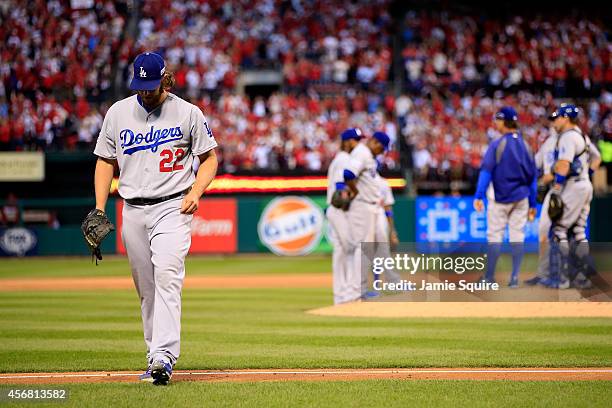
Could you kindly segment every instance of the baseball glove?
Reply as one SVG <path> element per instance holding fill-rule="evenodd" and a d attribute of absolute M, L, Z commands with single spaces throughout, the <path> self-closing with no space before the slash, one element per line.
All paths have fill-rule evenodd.
<path fill-rule="evenodd" d="M 348 210 L 351 200 L 349 192 L 346 190 L 337 190 L 332 194 L 331 204 L 335 207 L 341 209 L 345 211 Z"/>
<path fill-rule="evenodd" d="M 548 212 L 549 217 L 553 223 L 559 221 L 563 215 L 564 207 L 563 201 L 562 201 L 560 193 L 554 190 L 550 197 Z"/>
<path fill-rule="evenodd" d="M 541 204 L 544 202 L 545 197 L 548 192 L 550 188 L 550 184 L 538 184 L 537 186 L 537 190 L 536 201 Z"/>
<path fill-rule="evenodd" d="M 98 260 L 102 260 L 102 255 L 100 249 L 101 243 L 110 232 L 115 230 L 114 226 L 103 211 L 97 209 L 93 209 L 86 216 L 81 226 L 82 232 L 86 242 L 92 253 L 92 258 L 96 257 L 96 266 Z"/>

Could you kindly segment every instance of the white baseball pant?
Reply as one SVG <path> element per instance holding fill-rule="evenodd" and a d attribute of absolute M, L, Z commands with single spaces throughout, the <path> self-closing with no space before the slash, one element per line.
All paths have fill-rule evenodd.
<path fill-rule="evenodd" d="M 525 235 L 524 228 L 527 222 L 529 206 L 527 198 L 511 203 L 500 203 L 490 200 L 487 212 L 487 241 L 493 243 L 502 243 L 504 233 L 507 224 L 509 229 L 509 241 L 512 243 L 523 243 Z"/>
<path fill-rule="evenodd" d="M 350 276 L 354 267 L 353 260 L 354 245 L 349 237 L 351 232 L 346 212 L 333 206 L 329 206 L 326 211 L 326 215 L 328 222 L 328 237 L 333 247 L 332 260 L 333 288 L 334 304 L 344 303 L 353 300 L 352 294 L 349 285 Z"/>
<path fill-rule="evenodd" d="M 374 203 L 370 203 L 357 199 L 352 201 L 347 215 L 351 233 L 350 236 L 352 240 L 354 248 L 353 253 L 353 261 L 354 265 L 349 276 L 349 284 L 351 300 L 355 300 L 360 299 L 362 295 L 367 289 L 369 274 L 368 268 L 362 264 L 362 252 L 361 243 L 367 242 L 373 244 L 375 236 L 377 211 L 380 205 Z M 362 274 L 362 267 L 364 270 Z"/>
<path fill-rule="evenodd" d="M 162 360 L 175 364 L 180 354 L 181 306 L 181 294 L 185 271 L 184 262 L 191 243 L 191 223 L 193 216 L 180 213 L 181 197 L 157 204 L 146 206 L 135 206 L 125 203 L 123 209 L 123 218 L 122 239 L 127 252 L 132 272 L 132 276 L 141 302 L 141 310 L 145 341 L 147 348 L 147 357 L 149 361 Z"/>
<path fill-rule="evenodd" d="M 389 244 L 389 222 L 385 214 L 384 208 L 381 207 L 377 212 L 376 219 L 375 232 L 376 252 L 375 257 L 390 258 L 391 256 Z M 394 270 L 389 270 L 385 269 L 385 281 L 388 282 L 398 283 L 401 279 L 398 273 Z"/>
<path fill-rule="evenodd" d="M 539 258 L 536 276 L 542 279 L 548 278 L 549 274 L 550 249 L 549 240 L 549 236 L 551 225 L 551 221 L 548 215 L 548 209 L 551 190 L 546 195 L 542 205 L 538 227 L 539 249 Z"/>

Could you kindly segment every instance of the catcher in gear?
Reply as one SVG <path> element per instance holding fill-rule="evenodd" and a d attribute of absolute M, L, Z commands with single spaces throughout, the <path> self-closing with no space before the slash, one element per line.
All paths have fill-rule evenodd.
<path fill-rule="evenodd" d="M 115 230 L 114 226 L 103 211 L 97 209 L 93 209 L 88 213 L 83 222 L 81 228 L 86 242 L 92 252 L 92 257 L 96 257 L 96 266 L 98 260 L 103 260 L 100 248 L 102 242 L 110 232 Z"/>
<path fill-rule="evenodd" d="M 582 131 L 578 125 L 579 110 L 574 104 L 562 104 L 553 114 L 553 126 L 558 134 L 555 152 L 554 181 L 551 193 L 548 213 L 552 223 L 552 240 L 550 254 L 550 277 L 542 283 L 546 287 L 565 289 L 571 286 L 582 288 L 590 285 L 588 269 L 589 246 L 586 234 L 586 228 L 593 192 L 593 188 L 589 178 L 589 154 L 590 139 Z M 577 263 L 575 270 L 570 273 L 569 262 L 570 255 L 574 257 Z M 570 250 L 570 238 L 574 238 L 575 244 Z"/>

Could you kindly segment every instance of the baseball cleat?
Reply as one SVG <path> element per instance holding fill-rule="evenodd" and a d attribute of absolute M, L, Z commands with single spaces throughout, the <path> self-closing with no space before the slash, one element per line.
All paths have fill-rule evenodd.
<path fill-rule="evenodd" d="M 378 292 L 374 291 L 368 291 L 364 293 L 361 298 L 365 300 L 375 298 L 380 296 L 380 294 Z"/>
<path fill-rule="evenodd" d="M 489 279 L 485 276 L 483 276 L 478 279 L 477 283 L 496 283 L 495 279 Z"/>
<path fill-rule="evenodd" d="M 149 365 L 144 373 L 139 376 L 139 380 L 145 382 L 153 382 L 153 379 L 151 375 L 151 365 Z"/>
<path fill-rule="evenodd" d="M 557 289 L 569 289 L 570 287 L 570 282 L 567 278 L 562 280 L 549 278 L 544 280 L 540 281 L 540 284 L 548 288 Z"/>
<path fill-rule="evenodd" d="M 549 288 L 557 289 L 559 286 L 559 279 L 547 278 L 545 279 L 541 279 L 538 283 L 543 286 Z"/>
<path fill-rule="evenodd" d="M 529 286 L 534 286 L 541 282 L 542 280 L 542 278 L 536 276 L 530 279 L 524 280 L 524 283 Z"/>
<path fill-rule="evenodd" d="M 569 289 L 571 285 L 569 279 L 562 279 L 564 280 L 560 280 L 558 286 L 559 289 Z"/>
<path fill-rule="evenodd" d="M 587 278 L 577 278 L 572 282 L 572 286 L 577 289 L 592 289 L 593 287 L 593 283 Z"/>
<path fill-rule="evenodd" d="M 519 287 L 519 283 L 518 278 L 514 277 L 513 277 L 508 284 L 509 288 L 517 288 Z"/>
<path fill-rule="evenodd" d="M 153 362 L 151 366 L 151 373 L 152 381 L 154 385 L 167 385 L 169 382 L 172 375 L 172 366 L 170 363 L 158 360 Z"/>

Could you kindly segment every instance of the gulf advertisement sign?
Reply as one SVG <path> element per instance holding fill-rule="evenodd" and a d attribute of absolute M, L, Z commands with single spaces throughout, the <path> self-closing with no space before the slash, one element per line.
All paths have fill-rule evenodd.
<path fill-rule="evenodd" d="M 319 245 L 324 229 L 324 216 L 320 207 L 307 197 L 289 196 L 274 199 L 263 209 L 258 225 L 258 232 L 260 240 L 269 250 L 278 255 L 291 256 L 305 255 L 311 252 Z"/>
<path fill-rule="evenodd" d="M 191 228 L 192 230 L 192 241 L 189 253 L 197 254 L 212 253 L 233 253 L 237 252 L 237 203 L 235 199 L 208 199 L 200 200 L 198 209 L 193 217 Z M 117 252 L 124 254 L 126 253 L 121 237 L 123 200 L 117 200 L 116 204 L 117 206 Z"/>

